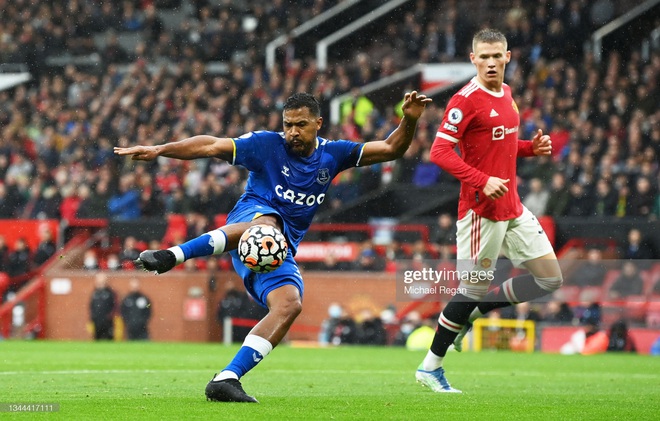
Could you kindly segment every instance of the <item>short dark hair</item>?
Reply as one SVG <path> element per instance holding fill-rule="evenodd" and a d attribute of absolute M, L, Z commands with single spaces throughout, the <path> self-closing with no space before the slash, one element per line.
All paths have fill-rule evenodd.
<path fill-rule="evenodd" d="M 473 51 L 476 51 L 476 43 L 487 43 L 491 44 L 501 42 L 507 50 L 507 40 L 505 35 L 501 31 L 494 29 L 489 28 L 485 28 L 477 32 L 473 37 L 472 45 Z"/>
<path fill-rule="evenodd" d="M 297 109 L 305 107 L 309 109 L 310 113 L 317 117 L 320 116 L 320 105 L 317 99 L 313 95 L 306 93 L 295 93 L 288 98 L 285 102 L 283 108 L 284 111 L 288 110 Z"/>

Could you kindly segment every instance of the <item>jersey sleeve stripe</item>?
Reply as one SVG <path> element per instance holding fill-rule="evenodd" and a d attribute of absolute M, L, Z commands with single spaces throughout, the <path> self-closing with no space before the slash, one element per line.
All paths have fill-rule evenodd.
<path fill-rule="evenodd" d="M 439 131 L 436 133 L 436 137 L 439 137 L 452 142 L 454 143 L 458 143 L 459 141 L 460 140 L 456 138 L 445 133 Z"/>
<path fill-rule="evenodd" d="M 359 154 L 355 165 L 357 168 L 360 164 L 361 158 L 363 153 L 364 145 L 363 143 L 360 147 L 359 145 Z"/>
<path fill-rule="evenodd" d="M 476 91 L 479 87 L 480 86 L 475 83 L 473 79 L 472 81 L 462 88 L 458 93 L 458 95 L 466 97 L 466 98 L 470 96 L 470 94 Z"/>
<path fill-rule="evenodd" d="M 235 165 L 236 155 L 236 144 L 234 139 L 233 138 L 231 139 L 233 147 L 232 158 L 232 165 Z"/>

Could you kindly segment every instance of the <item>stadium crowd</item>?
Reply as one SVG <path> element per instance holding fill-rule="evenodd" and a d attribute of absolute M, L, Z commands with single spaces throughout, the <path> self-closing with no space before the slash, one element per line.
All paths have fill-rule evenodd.
<path fill-rule="evenodd" d="M 233 137 L 266 127 L 280 127 L 282 101 L 295 91 L 308 91 L 319 97 L 326 110 L 330 99 L 419 62 L 465 61 L 473 28 L 481 26 L 466 10 L 470 3 L 417 1 L 414 9 L 393 19 L 360 50 L 320 71 L 312 58 L 297 58 L 288 47 L 271 70 L 264 66 L 265 44 L 339 2 L 309 0 L 292 5 L 282 0 L 264 3 L 256 1 L 123 1 L 120 6 L 92 0 L 2 2 L 0 21 L 0 62 L 26 64 L 33 76 L 32 82 L 0 92 L 0 218 L 110 219 L 163 218 L 170 214 L 189 214 L 191 235 L 212 227 L 215 215 L 226 213 L 241 192 L 246 172 L 223 162 L 187 162 L 161 159 L 153 163 L 136 163 L 114 156 L 112 147 L 133 144 L 154 144 L 180 139 L 196 133 L 223 133 Z M 599 63 L 591 52 L 580 47 L 604 17 L 595 1 L 576 0 L 532 3 L 518 1 L 500 13 L 512 54 L 505 79 L 512 87 L 521 114 L 520 138 L 529 138 L 538 127 L 551 135 L 555 149 L 553 157 L 521 163 L 518 181 L 523 203 L 538 215 L 591 217 L 596 215 L 653 218 L 660 216 L 658 160 L 660 145 L 660 53 L 654 50 L 647 61 L 635 46 L 629 51 L 609 51 Z M 440 102 L 432 104 L 419 122 L 416 138 L 405 157 L 390 166 L 351 169 L 336 180 L 325 206 L 338 207 L 383 183 L 396 182 L 434 189 L 453 181 L 428 161 L 428 153 L 444 110 Z M 354 103 L 345 104 L 342 124 L 324 127 L 323 137 L 367 141 L 385 136 L 397 123 L 395 104 L 387 109 L 373 109 L 361 119 Z M 175 28 L 160 18 L 160 11 L 180 11 L 182 15 Z M 133 49 L 127 51 L 117 39 L 128 33 L 139 35 Z M 97 54 L 96 63 L 77 65 L 75 58 Z M 48 58 L 70 57 L 69 64 L 55 65 Z M 225 72 L 212 71 L 214 61 L 228 64 Z"/>

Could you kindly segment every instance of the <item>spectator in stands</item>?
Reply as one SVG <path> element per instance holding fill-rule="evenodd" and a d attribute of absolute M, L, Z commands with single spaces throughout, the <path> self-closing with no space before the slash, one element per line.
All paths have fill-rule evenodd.
<path fill-rule="evenodd" d="M 81 185 L 79 189 L 79 195 L 82 200 L 76 213 L 77 218 L 86 219 L 104 219 L 109 216 L 108 203 L 110 197 L 108 189 L 108 183 L 104 181 L 100 181 L 94 186 L 93 193 L 91 190 L 86 184 Z"/>
<path fill-rule="evenodd" d="M 189 212 L 186 216 L 186 222 L 187 226 L 186 235 L 186 239 L 191 240 L 189 239 L 195 238 L 207 232 L 211 229 L 210 224 L 208 217 L 204 214 L 192 212 Z"/>
<path fill-rule="evenodd" d="M 356 177 L 359 173 L 356 169 L 352 168 L 343 172 L 336 177 L 332 185 L 328 191 L 327 198 L 332 209 L 339 209 L 346 204 L 352 202 L 360 197 L 360 192 L 359 183 Z"/>
<path fill-rule="evenodd" d="M 108 203 L 109 216 L 113 219 L 122 220 L 130 220 L 140 218 L 140 193 L 135 187 L 135 178 L 133 174 L 128 173 L 123 175 L 122 175 L 119 181 L 119 187 L 118 192 L 111 197 Z"/>
<path fill-rule="evenodd" d="M 152 314 L 152 303 L 148 296 L 141 292 L 139 279 L 133 277 L 130 281 L 130 291 L 121 302 L 120 313 L 126 327 L 127 338 L 130 340 L 149 340 L 148 324 Z"/>
<path fill-rule="evenodd" d="M 113 271 L 121 270 L 122 268 L 122 264 L 117 253 L 109 253 L 106 258 L 105 264 L 105 268 L 108 270 Z"/>
<path fill-rule="evenodd" d="M 215 214 L 216 205 L 219 201 L 211 186 L 211 183 L 207 178 L 199 184 L 198 191 L 191 203 L 191 214 L 203 214 L 210 218 Z"/>
<path fill-rule="evenodd" d="M 414 261 L 421 262 L 427 262 L 434 257 L 428 247 L 428 243 L 422 239 L 418 239 L 413 243 L 411 251 L 411 257 Z"/>
<path fill-rule="evenodd" d="M 122 29 L 129 31 L 140 31 L 143 27 L 143 16 L 140 10 L 137 9 L 132 1 L 126 0 L 123 2 L 122 23 Z"/>
<path fill-rule="evenodd" d="M 384 270 L 385 266 L 385 260 L 377 252 L 371 240 L 367 240 L 362 243 L 360 251 L 352 269 L 358 271 L 371 271 L 375 272 Z"/>
<path fill-rule="evenodd" d="M 165 216 L 164 205 L 161 193 L 155 186 L 150 186 L 141 188 L 139 205 L 140 211 L 140 217 L 145 218 L 162 218 Z"/>
<path fill-rule="evenodd" d="M 421 160 L 416 166 L 414 170 L 412 182 L 416 187 L 430 187 L 438 183 L 441 173 L 441 169 L 430 160 L 430 149 L 426 148 L 422 153 Z"/>
<path fill-rule="evenodd" d="M 37 189 L 32 189 L 33 195 L 26 208 L 24 214 L 27 219 L 60 219 L 60 209 L 62 201 L 62 197 L 54 185 L 46 185 L 41 192 Z M 29 214 L 26 213 L 29 209 Z"/>
<path fill-rule="evenodd" d="M 12 178 L 9 177 L 4 180 L 4 184 L 0 179 L 0 219 L 11 219 L 15 217 L 23 207 L 25 200 L 20 193 L 16 184 Z"/>
<path fill-rule="evenodd" d="M 253 327 L 244 323 L 247 321 L 254 321 L 255 325 L 265 314 L 267 310 L 261 307 L 249 296 L 245 290 L 238 290 L 235 286 L 232 280 L 226 283 L 226 293 L 218 308 L 217 319 L 222 326 L 226 317 L 242 319 L 232 327 L 232 341 L 242 343 Z"/>
<path fill-rule="evenodd" d="M 339 303 L 332 303 L 328 308 L 328 318 L 322 322 L 322 328 L 319 339 L 321 344 L 330 344 L 336 346 L 343 344 L 354 344 L 356 340 L 357 330 L 356 322 L 344 308 Z"/>
<path fill-rule="evenodd" d="M 554 300 L 552 300 L 546 303 L 542 316 L 542 320 L 544 323 L 559 324 L 565 324 L 567 325 L 572 323 L 574 318 L 574 314 L 567 302 L 561 302 Z"/>
<path fill-rule="evenodd" d="M 328 271 L 337 271 L 346 270 L 350 269 L 346 263 L 338 260 L 334 253 L 329 252 L 325 254 L 321 263 L 319 270 Z"/>
<path fill-rule="evenodd" d="M 630 216 L 647 217 L 651 215 L 653 208 L 656 193 L 653 190 L 650 180 L 646 177 L 639 177 L 636 181 L 635 188 L 630 197 L 630 207 L 631 209 Z"/>
<path fill-rule="evenodd" d="M 6 240 L 4 236 L 0 234 L 0 272 L 7 272 L 8 265 L 8 261 L 10 252 L 8 245 L 6 244 Z"/>
<path fill-rule="evenodd" d="M 99 271 L 95 276 L 95 288 L 92 294 L 90 302 L 90 317 L 94 327 L 94 340 L 110 340 L 114 339 L 114 318 L 116 311 L 117 301 L 115 291 L 109 286 L 107 274 Z"/>
<path fill-rule="evenodd" d="M 163 22 L 159 17 L 157 13 L 157 8 L 152 2 L 144 7 L 144 18 L 142 22 L 142 25 L 144 29 L 144 34 L 147 40 L 152 44 L 157 42 L 161 35 L 165 30 L 165 26 Z"/>
<path fill-rule="evenodd" d="M 408 338 L 410 334 L 422 325 L 422 318 L 419 312 L 415 311 L 412 311 L 407 314 L 401 319 L 400 324 L 399 331 L 395 334 L 392 345 L 405 346 Z"/>
<path fill-rule="evenodd" d="M 56 243 L 53 238 L 53 234 L 50 228 L 44 228 L 39 231 L 40 240 L 35 251 L 32 259 L 32 263 L 35 268 L 39 267 L 47 261 L 56 253 L 57 249 Z"/>
<path fill-rule="evenodd" d="M 119 261 L 121 266 L 128 265 L 133 268 L 133 262 L 139 257 L 140 251 L 137 246 L 137 240 L 134 236 L 130 236 L 125 237 L 123 243 L 122 248 L 118 256 Z"/>
<path fill-rule="evenodd" d="M 97 253 L 95 249 L 86 249 L 83 255 L 83 263 L 82 268 L 86 270 L 91 270 L 95 271 L 100 269 Z"/>
<path fill-rule="evenodd" d="M 628 326 L 625 320 L 618 320 L 611 325 L 609 332 L 609 342 L 607 348 L 607 352 L 629 352 L 636 353 L 637 349 L 634 341 L 628 330 Z"/>
<path fill-rule="evenodd" d="M 648 242 L 644 240 L 640 229 L 636 228 L 632 228 L 628 233 L 627 238 L 622 251 L 622 257 L 626 259 L 641 260 L 650 260 L 654 258 L 655 254 L 653 248 Z M 644 264 L 642 261 L 640 264 Z"/>
<path fill-rule="evenodd" d="M 118 64 L 127 62 L 129 57 L 128 54 L 119 43 L 118 36 L 116 32 L 110 31 L 106 36 L 105 45 L 101 51 L 101 58 L 104 65 Z"/>
<path fill-rule="evenodd" d="M 522 201 L 523 205 L 529 209 L 534 215 L 539 216 L 545 215 L 546 208 L 550 195 L 549 191 L 546 190 L 541 179 L 537 178 L 532 178 L 529 182 L 529 192 L 524 197 Z"/>
<path fill-rule="evenodd" d="M 82 200 L 78 194 L 74 185 L 72 184 L 67 184 L 62 187 L 61 191 L 62 201 L 60 207 L 60 215 L 61 219 L 68 222 L 76 219 L 76 215 L 79 207 Z"/>
<path fill-rule="evenodd" d="M 25 238 L 21 237 L 15 241 L 13 249 L 9 254 L 6 273 L 11 277 L 15 277 L 26 274 L 31 270 L 31 252 Z"/>
<path fill-rule="evenodd" d="M 591 302 L 589 303 L 582 303 L 575 309 L 575 313 L 579 320 L 580 324 L 585 325 L 599 327 L 602 321 L 602 308 L 599 302 Z"/>
<path fill-rule="evenodd" d="M 615 182 L 617 193 L 618 191 L 617 206 L 615 216 L 620 217 L 626 217 L 632 215 L 631 198 L 631 193 L 630 188 L 628 184 L 628 177 L 624 174 L 620 174 L 615 178 Z"/>
<path fill-rule="evenodd" d="M 555 172 L 552 177 L 551 186 L 549 192 L 549 196 L 546 205 L 545 214 L 554 217 L 558 217 L 565 216 L 567 213 L 570 200 L 570 192 L 566 182 L 566 177 L 564 173 L 560 172 Z"/>
<path fill-rule="evenodd" d="M 175 187 L 170 194 L 165 197 L 165 210 L 166 214 L 186 214 L 190 212 L 191 206 L 191 201 L 189 196 L 187 195 L 182 187 Z"/>
<path fill-rule="evenodd" d="M 455 218 L 450 213 L 444 212 L 436 218 L 436 224 L 432 225 L 430 231 L 429 238 L 432 243 L 440 245 L 454 245 L 456 240 L 456 225 Z"/>
<path fill-rule="evenodd" d="M 585 186 L 578 182 L 573 182 L 569 188 L 570 196 L 566 211 L 566 216 L 586 217 L 592 214 L 593 204 L 593 199 L 590 197 L 589 192 Z"/>
<path fill-rule="evenodd" d="M 374 110 L 374 105 L 357 87 L 351 90 L 351 97 L 345 100 L 341 105 L 341 114 L 343 124 L 350 126 L 355 132 L 355 139 L 359 139 L 361 131 L 367 121 L 368 117 Z"/>
<path fill-rule="evenodd" d="M 570 284 L 582 287 L 591 286 L 602 286 L 607 270 L 604 264 L 601 250 L 595 247 L 589 249 L 587 252 L 586 260 L 580 262 L 580 266 L 570 275 Z"/>
<path fill-rule="evenodd" d="M 643 291 L 644 283 L 639 271 L 638 266 L 635 261 L 624 261 L 620 274 L 610 288 L 609 293 L 609 297 L 613 299 L 624 298 L 635 295 L 641 295 Z"/>
<path fill-rule="evenodd" d="M 594 216 L 612 216 L 616 214 L 617 198 L 617 194 L 612 188 L 608 180 L 601 178 L 596 182 L 596 186 L 594 200 L 595 200 L 594 207 Z"/>
<path fill-rule="evenodd" d="M 382 321 L 379 316 L 375 315 L 371 309 L 366 308 L 360 311 L 356 319 L 357 324 L 356 329 L 356 344 L 367 345 L 386 345 L 387 341 L 387 334 Z"/>
<path fill-rule="evenodd" d="M 319 334 L 318 340 L 320 345 L 327 345 L 331 344 L 330 340 L 331 340 L 335 327 L 338 323 L 343 313 L 343 307 L 338 303 L 332 303 L 328 308 L 328 318 L 324 319 L 321 324 L 321 328 Z"/>

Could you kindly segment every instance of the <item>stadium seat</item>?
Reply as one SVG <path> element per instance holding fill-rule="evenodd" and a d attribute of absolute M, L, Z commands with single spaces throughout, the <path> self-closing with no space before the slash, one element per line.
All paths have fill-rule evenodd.
<path fill-rule="evenodd" d="M 625 310 L 622 305 L 609 303 L 607 304 L 603 304 L 602 309 L 601 324 L 603 328 L 608 328 L 612 323 L 625 317 Z"/>
<path fill-rule="evenodd" d="M 610 269 L 606 274 L 603 280 L 602 287 L 604 293 L 602 299 L 606 301 L 610 299 L 611 295 L 610 294 L 610 290 L 616 281 L 619 276 L 621 271 L 617 269 Z"/>
<path fill-rule="evenodd" d="M 553 298 L 558 301 L 562 302 L 571 303 L 577 303 L 579 299 L 580 293 L 580 287 L 571 285 L 563 286 L 557 290 L 553 294 Z"/>
<path fill-rule="evenodd" d="M 581 287 L 579 295 L 579 301 L 588 303 L 595 302 L 599 302 L 604 300 L 603 291 L 604 291 L 602 286 L 589 286 L 587 287 Z"/>
<path fill-rule="evenodd" d="M 226 225 L 227 218 L 227 214 L 216 214 L 214 218 L 214 228 L 218 228 L 223 226 Z"/>
<path fill-rule="evenodd" d="M 171 214 L 167 216 L 168 223 L 167 228 L 162 240 L 163 244 L 168 245 L 173 245 L 176 238 L 185 238 L 187 230 L 187 226 L 186 219 L 185 215 L 179 214 Z"/>
<path fill-rule="evenodd" d="M 630 321 L 640 322 L 644 322 L 646 315 L 648 304 L 645 296 L 641 295 L 634 296 L 630 296 L 625 299 L 624 304 L 625 311 L 624 312 L 625 317 Z"/>
<path fill-rule="evenodd" d="M 660 328 L 660 295 L 652 295 L 649 300 L 647 307 L 646 320 L 645 320 L 647 328 Z"/>

